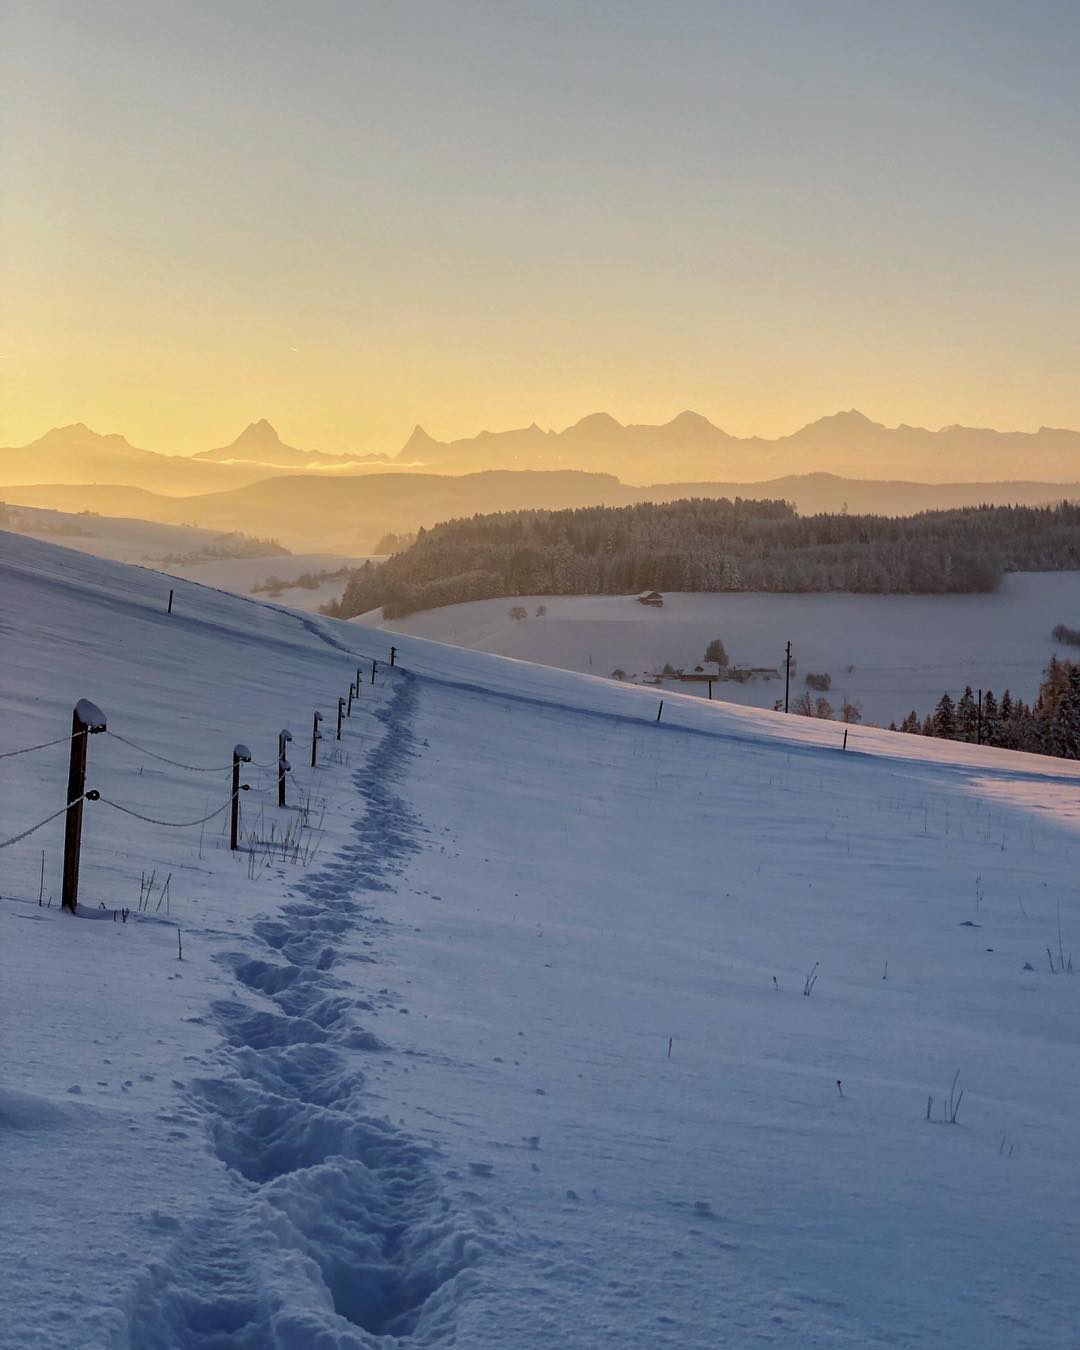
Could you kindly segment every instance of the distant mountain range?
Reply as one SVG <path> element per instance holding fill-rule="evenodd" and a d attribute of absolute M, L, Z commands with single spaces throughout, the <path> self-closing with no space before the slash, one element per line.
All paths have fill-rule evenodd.
<path fill-rule="evenodd" d="M 495 469 L 572 470 L 616 475 L 623 483 L 647 484 L 662 480 L 752 484 L 776 478 L 824 472 L 855 479 L 895 479 L 936 484 L 1010 481 L 1021 475 L 1050 483 L 1080 480 L 1080 432 L 1046 427 L 1030 433 L 952 426 L 936 431 L 908 426 L 886 427 L 853 410 L 818 419 L 791 435 L 773 439 L 733 437 L 697 413 L 686 411 L 663 425 L 623 424 L 604 412 L 590 415 L 561 431 L 544 430 L 536 425 L 445 442 L 434 439 L 418 425 L 397 455 L 331 453 L 288 446 L 265 419 L 252 423 L 230 444 L 188 456 L 165 455 L 136 447 L 119 435 L 99 435 L 82 424 L 54 429 L 30 445 L 0 450 L 0 486 L 88 482 L 134 486 L 178 496 L 225 489 L 288 473 L 330 476 L 382 473 L 464 474 Z"/>
<path fill-rule="evenodd" d="M 789 435 L 773 439 L 733 437 L 698 414 L 687 410 L 663 425 L 623 425 L 604 412 L 588 416 L 561 432 L 545 431 L 537 426 L 446 442 L 435 441 L 419 425 L 395 459 L 445 471 L 485 468 L 571 468 L 614 473 L 625 481 L 650 482 L 665 477 L 758 481 L 776 476 L 821 472 L 856 478 L 898 477 L 928 482 L 1003 480 L 1034 470 L 1043 480 L 1080 479 L 1080 432 L 1043 427 L 1033 433 L 950 426 L 937 431 L 903 425 L 890 429 L 853 410 L 822 418 Z"/>
<path fill-rule="evenodd" d="M 55 429 L 28 446 L 0 450 L 0 496 L 13 503 L 274 536 L 293 549 L 364 554 L 385 531 L 408 532 L 457 516 L 486 512 L 668 501 L 688 496 L 782 498 L 805 514 L 824 511 L 902 515 L 924 510 L 976 504 L 1038 504 L 1080 497 L 1080 433 L 1043 428 L 1035 433 L 1006 433 L 954 427 L 935 432 L 909 427 L 885 428 L 852 411 L 825 418 L 779 440 L 733 438 L 696 414 L 686 412 L 663 426 L 622 425 L 605 414 L 592 415 L 559 433 L 528 428 L 439 443 L 417 428 L 396 457 L 330 455 L 287 446 L 267 421 L 252 423 L 232 444 L 189 457 L 164 455 L 133 446 L 120 435 L 99 435 L 81 424 Z M 845 472 L 821 472 L 821 465 L 840 463 Z"/>

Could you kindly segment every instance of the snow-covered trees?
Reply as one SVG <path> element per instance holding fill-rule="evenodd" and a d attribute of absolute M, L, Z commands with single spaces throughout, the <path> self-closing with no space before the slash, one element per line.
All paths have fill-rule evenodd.
<path fill-rule="evenodd" d="M 627 507 L 505 513 L 447 522 L 418 532 L 415 543 L 378 566 L 364 566 L 348 581 L 343 598 L 327 611 L 344 618 L 381 606 L 388 617 L 473 599 L 548 594 L 638 594 L 644 591 L 751 591 L 919 594 L 993 590 L 1006 570 L 1080 569 L 1080 504 L 1041 508 L 975 508 L 898 518 L 822 515 L 801 518 L 786 502 L 723 498 L 640 504 Z"/>
<path fill-rule="evenodd" d="M 1053 656 L 1047 667 L 1034 704 L 1029 706 L 1006 690 L 999 703 L 990 689 L 983 694 L 981 710 L 970 686 L 955 704 L 946 691 L 933 712 L 921 723 L 914 710 L 905 717 L 899 728 L 901 732 L 980 743 L 984 745 L 1080 760 L 1080 662 L 1061 661 Z"/>
<path fill-rule="evenodd" d="M 955 705 L 949 694 L 945 691 L 935 709 L 932 720 L 933 729 L 932 734 L 936 737 L 944 739 L 954 739 L 956 735 L 956 722 Z"/>

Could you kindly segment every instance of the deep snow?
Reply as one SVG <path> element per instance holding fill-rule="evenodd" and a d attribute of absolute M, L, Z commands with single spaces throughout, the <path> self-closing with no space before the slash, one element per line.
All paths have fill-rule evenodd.
<path fill-rule="evenodd" d="M 1068 764 L 857 729 L 844 753 L 838 727 L 666 694 L 660 723 L 656 692 L 309 617 L 181 583 L 169 617 L 163 577 L 2 534 L 3 752 L 65 734 L 77 696 L 101 703 L 111 732 L 190 765 L 223 766 L 238 739 L 270 764 L 282 724 L 293 729 L 291 801 L 306 800 L 308 863 L 230 856 L 219 827 L 168 830 L 87 802 L 80 918 L 36 904 L 43 847 L 46 898 L 57 893 L 62 819 L 0 853 L 3 1024 L 0 1135 L 6 1183 L 0 1344 L 14 1346 L 874 1346 L 1074 1346 L 1077 1335 L 1077 977 L 1048 968 L 1079 942 L 1080 774 Z M 89 742 L 89 782 L 107 798 L 159 819 L 192 820 L 226 799 L 228 774 L 172 769 L 106 734 Z M 62 806 L 67 746 L 0 760 L 0 840 Z M 356 666 L 366 678 L 353 716 L 312 773 L 305 740 L 315 706 L 328 720 Z M 279 827 L 271 769 L 251 768 L 244 820 L 261 838 Z M 114 922 L 113 907 L 138 904 L 141 872 L 172 873 L 168 910 Z M 955 1125 L 939 1121 L 955 1072 L 964 1095 Z"/>
<path fill-rule="evenodd" d="M 845 697 L 860 702 L 865 720 L 884 726 L 914 710 L 924 717 L 947 689 L 956 698 L 967 684 L 1033 700 L 1050 655 L 1068 656 L 1071 650 L 1052 642 L 1052 628 L 1080 616 L 1080 572 L 1007 575 L 998 592 L 986 595 L 911 596 L 744 594 L 668 594 L 661 609 L 639 605 L 633 596 L 543 596 L 477 601 L 419 613 L 381 625 L 391 630 L 594 675 L 609 676 L 618 668 L 639 680 L 666 664 L 693 672 L 712 637 L 722 638 L 732 664 L 782 669 L 785 643 L 790 638 L 799 665 L 792 683 L 792 698 L 804 689 L 806 672 L 827 672 L 833 677 L 829 698 L 838 711 Z M 716 683 L 714 696 L 744 705 L 771 709 L 783 692 L 783 679 Z M 705 696 L 707 685 L 670 683 L 664 687 Z M 525 607 L 528 618 L 514 621 L 508 612 L 515 604 Z"/>

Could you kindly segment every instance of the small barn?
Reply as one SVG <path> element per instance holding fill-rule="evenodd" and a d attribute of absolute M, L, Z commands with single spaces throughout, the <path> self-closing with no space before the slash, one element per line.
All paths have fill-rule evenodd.
<path fill-rule="evenodd" d="M 664 602 L 662 594 L 654 590 L 640 593 L 637 597 L 638 603 L 656 607 L 662 607 Z"/>

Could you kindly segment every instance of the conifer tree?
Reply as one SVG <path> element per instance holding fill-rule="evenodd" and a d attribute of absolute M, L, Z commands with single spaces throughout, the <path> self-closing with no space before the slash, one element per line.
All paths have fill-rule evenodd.
<path fill-rule="evenodd" d="M 956 706 L 956 739 L 972 743 L 976 741 L 978 728 L 978 710 L 974 694 L 971 686 L 966 686 L 964 692 Z"/>
<path fill-rule="evenodd" d="M 932 721 L 933 729 L 932 734 L 938 738 L 947 739 L 955 739 L 957 731 L 956 714 L 955 705 L 949 694 L 945 692 L 936 707 Z"/>
<path fill-rule="evenodd" d="M 1070 759 L 1080 759 L 1080 664 L 1069 664 L 1068 681 L 1053 718 L 1050 736 L 1051 754 Z"/>
<path fill-rule="evenodd" d="M 1000 745 L 1002 732 L 1001 715 L 998 705 L 992 690 L 988 689 L 985 693 L 983 700 L 982 731 L 982 739 L 984 744 L 996 747 Z"/>

